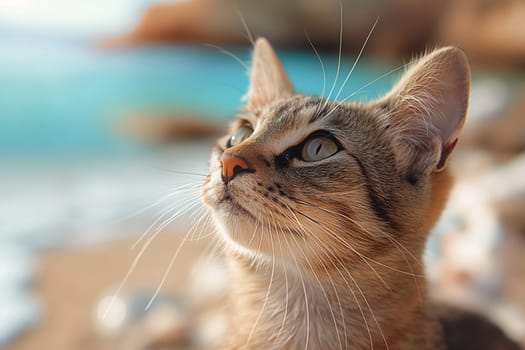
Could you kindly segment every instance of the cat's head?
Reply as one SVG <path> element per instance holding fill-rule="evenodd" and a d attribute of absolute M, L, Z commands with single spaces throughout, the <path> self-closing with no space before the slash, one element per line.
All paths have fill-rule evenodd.
<path fill-rule="evenodd" d="M 255 45 L 246 106 L 233 122 L 229 133 L 219 140 L 211 157 L 210 171 L 202 190 L 203 201 L 211 208 L 222 238 L 230 250 L 254 258 L 275 256 L 292 263 L 314 268 L 338 261 L 350 261 L 380 254 L 401 244 L 409 249 L 422 249 L 427 234 L 442 210 L 451 182 L 444 168 L 463 126 L 467 107 L 470 73 L 464 52 L 451 47 L 436 50 L 413 63 L 401 80 L 386 96 L 368 104 L 329 101 L 325 99 L 295 93 L 277 56 L 266 40 L 260 38 Z"/>

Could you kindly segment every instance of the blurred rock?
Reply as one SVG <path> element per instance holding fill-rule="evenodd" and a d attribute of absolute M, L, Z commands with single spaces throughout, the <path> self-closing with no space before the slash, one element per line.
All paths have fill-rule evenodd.
<path fill-rule="evenodd" d="M 201 139 L 205 139 L 216 138 L 223 134 L 225 128 L 224 125 L 204 117 L 185 113 L 163 112 L 149 111 L 151 112 L 140 112 L 126 113 L 126 115 L 118 118 L 119 122 L 117 128 L 120 132 L 149 142 L 158 143 L 162 143 L 178 141 L 193 141 Z"/>
<path fill-rule="evenodd" d="M 208 43 L 219 45 L 235 45 L 248 43 L 247 35 L 240 16 L 244 18 L 253 36 L 266 36 L 273 44 L 289 47 L 310 47 L 304 31 L 306 30 L 318 48 L 338 49 L 340 29 L 343 35 L 345 51 L 357 53 L 361 47 L 376 18 L 380 20 L 367 46 L 367 53 L 408 58 L 415 53 L 437 45 L 456 45 L 464 48 L 473 60 L 482 63 L 523 65 L 525 58 L 525 4 L 522 0 L 474 0 L 444 1 L 436 0 L 422 1 L 412 0 L 332 1 L 296 0 L 283 2 L 278 0 L 261 1 L 253 0 L 194 0 L 190 1 L 152 5 L 146 12 L 136 27 L 130 33 L 102 42 L 105 47 L 114 47 L 153 42 L 185 42 Z M 340 28 L 340 6 L 342 2 L 344 27 Z"/>
<path fill-rule="evenodd" d="M 192 323 L 187 309 L 182 298 L 175 296 L 160 296 L 153 301 L 152 305 L 147 309 L 152 293 L 133 294 L 129 291 L 118 295 L 108 294 L 103 296 L 97 305 L 96 324 L 99 338 L 123 339 L 117 343 L 122 343 L 122 348 L 127 350 L 140 349 L 160 349 L 168 346 L 173 347 L 190 344 Z"/>
<path fill-rule="evenodd" d="M 153 42 L 177 42 L 208 43 L 218 45 L 244 45 L 249 43 L 248 34 L 242 22 L 245 21 L 250 32 L 254 37 L 263 36 L 269 39 L 274 45 L 290 47 L 310 47 L 305 30 L 317 47 L 328 49 L 338 49 L 340 31 L 342 31 L 345 50 L 358 51 L 362 45 L 375 20 L 380 16 L 380 20 L 368 45 L 367 52 L 375 52 L 392 56 L 422 50 L 431 37 L 443 7 L 439 0 L 430 0 L 423 3 L 416 0 L 399 0 L 393 1 L 381 0 L 363 1 L 355 2 L 350 0 L 322 2 L 311 0 L 297 0 L 289 1 L 271 0 L 267 1 L 247 0 L 194 0 L 177 3 L 152 5 L 146 12 L 138 24 L 130 33 L 103 41 L 102 46 L 114 47 Z M 343 29 L 340 25 L 341 3 L 343 3 Z"/>
<path fill-rule="evenodd" d="M 159 295 L 148 310 L 147 306 L 153 293 L 135 290 L 128 288 L 121 291 L 118 295 L 114 295 L 114 291 L 103 293 L 97 304 L 95 319 L 97 334 L 96 338 L 100 344 L 104 342 L 117 344 L 118 348 L 129 350 L 156 349 L 212 349 L 224 333 L 227 323 L 225 305 L 224 301 L 227 296 L 228 286 L 228 278 L 224 260 L 214 255 L 208 255 L 195 260 L 191 266 L 191 270 L 182 288 L 180 295 Z M 98 344 L 95 348 L 102 348 Z"/>
<path fill-rule="evenodd" d="M 141 341 L 143 345 L 142 348 L 147 349 L 172 348 L 190 344 L 190 330 L 192 325 L 186 313 L 178 307 L 171 305 L 164 305 L 152 309 L 142 321 L 135 328 L 134 334 L 138 334 L 142 333 L 142 337 Z M 134 344 L 133 338 L 129 338 Z"/>
<path fill-rule="evenodd" d="M 450 44 L 459 46 L 466 50 L 471 57 L 481 63 L 493 63 L 520 66 L 522 69 L 525 62 L 525 2 L 521 0 L 461 0 L 457 1 L 449 1 L 449 7 L 445 12 L 436 31 L 436 42 L 444 44 Z"/>

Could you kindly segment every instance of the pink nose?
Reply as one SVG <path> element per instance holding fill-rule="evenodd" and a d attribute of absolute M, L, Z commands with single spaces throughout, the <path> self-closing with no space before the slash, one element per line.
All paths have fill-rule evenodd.
<path fill-rule="evenodd" d="M 224 182 L 227 183 L 233 179 L 237 175 L 244 172 L 248 172 L 252 171 L 249 166 L 247 162 L 243 159 L 237 156 L 232 155 L 224 152 L 220 159 L 220 161 L 222 168 L 222 177 Z"/>

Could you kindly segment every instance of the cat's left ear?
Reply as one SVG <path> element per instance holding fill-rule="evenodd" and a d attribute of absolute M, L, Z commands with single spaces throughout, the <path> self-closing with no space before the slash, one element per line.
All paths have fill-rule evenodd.
<path fill-rule="evenodd" d="M 293 95 L 293 88 L 277 55 L 267 40 L 263 38 L 258 38 L 255 43 L 250 74 L 250 83 L 247 95 L 248 108 L 261 106 L 277 99 Z"/>
<path fill-rule="evenodd" d="M 393 125 L 394 136 L 394 151 L 400 171 L 412 182 L 416 182 L 420 178 L 434 171 L 440 171 L 445 168 L 448 159 L 457 142 L 460 133 L 464 124 L 468 103 L 470 80 L 470 70 L 466 56 L 462 50 L 454 47 L 446 47 L 428 54 L 414 64 L 405 74 L 401 80 L 386 97 L 377 102 L 382 105 L 386 105 L 392 114 L 389 121 Z"/>

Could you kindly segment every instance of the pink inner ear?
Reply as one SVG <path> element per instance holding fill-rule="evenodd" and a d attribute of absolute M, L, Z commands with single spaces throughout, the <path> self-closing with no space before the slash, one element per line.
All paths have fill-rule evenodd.
<path fill-rule="evenodd" d="M 430 120 L 439 132 L 444 146 L 455 142 L 459 135 L 465 122 L 466 112 L 468 104 L 469 86 L 466 68 L 454 57 L 450 57 L 447 61 L 443 62 L 443 68 L 439 71 L 437 84 L 436 88 L 439 96 L 436 107 L 436 116 Z"/>

